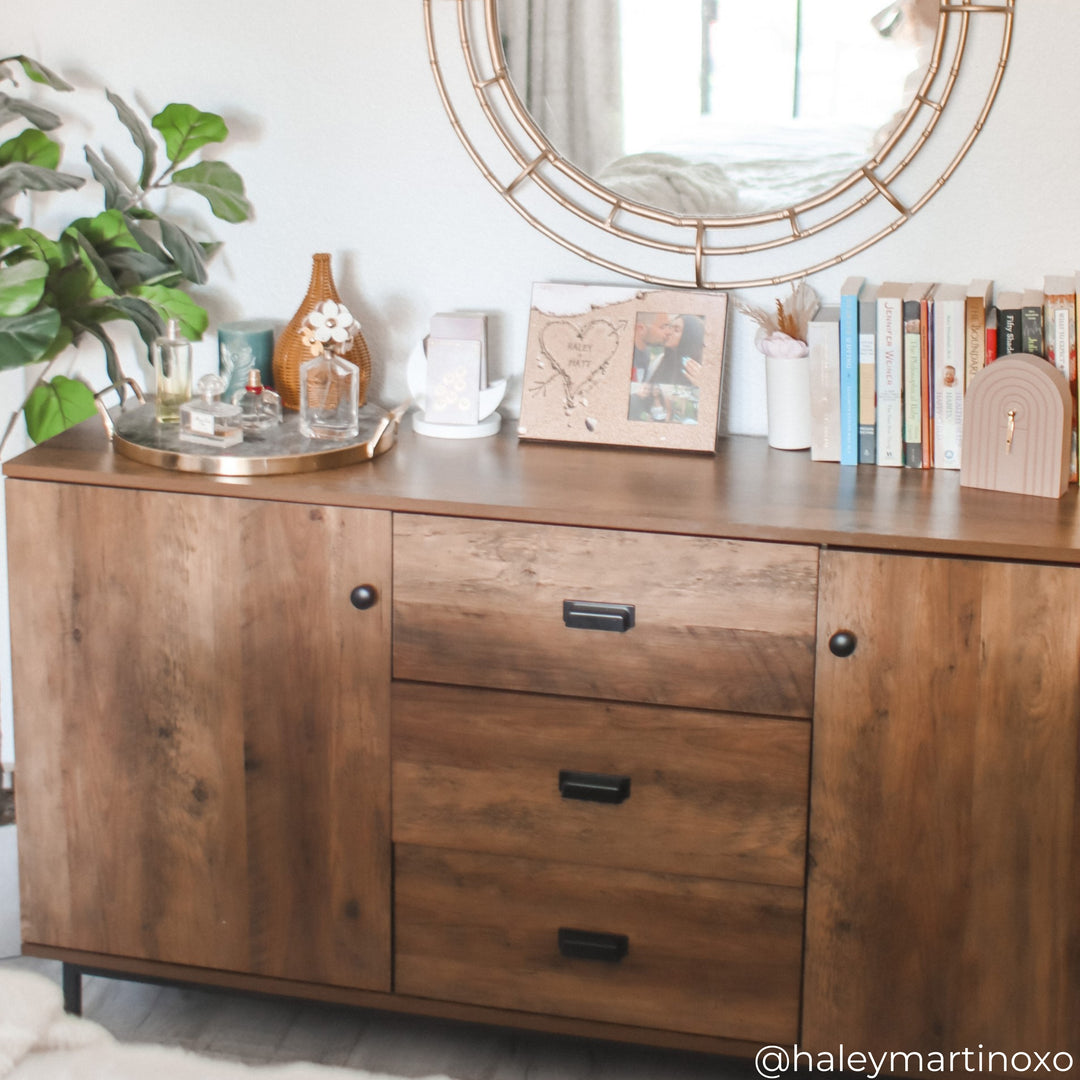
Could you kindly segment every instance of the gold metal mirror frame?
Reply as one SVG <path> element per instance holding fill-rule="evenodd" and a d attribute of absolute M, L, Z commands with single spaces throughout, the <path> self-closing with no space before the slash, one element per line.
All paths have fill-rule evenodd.
<path fill-rule="evenodd" d="M 497 0 L 423 0 L 429 58 L 442 102 L 456 133 L 479 169 L 505 200 L 535 228 L 570 251 L 607 269 L 657 286 L 720 289 L 776 285 L 827 269 L 861 252 L 898 229 L 928 202 L 954 173 L 984 125 L 997 94 L 1010 52 L 1015 0 L 986 3 L 946 0 L 940 4 L 936 39 L 924 79 L 900 122 L 866 164 L 827 190 L 788 208 L 733 217 L 682 217 L 621 196 L 605 188 L 560 155 L 523 106 L 508 73 L 498 25 Z M 1000 50 L 996 49 L 985 98 L 971 127 L 960 132 L 960 148 L 910 194 L 901 187 L 915 172 L 908 168 L 928 146 L 960 79 L 974 19 L 1000 21 Z M 743 280 L 719 280 L 710 275 L 710 260 L 750 255 L 802 244 L 777 273 Z M 444 38 L 444 56 L 452 51 L 445 37 L 456 30 L 454 53 L 464 59 L 466 91 L 471 87 L 479 107 L 461 99 L 456 108 L 438 46 Z M 852 242 L 838 254 L 813 254 L 805 263 L 807 242 L 820 244 L 819 235 L 836 226 L 865 233 L 869 221 L 870 236 Z M 680 277 L 661 276 L 629 264 L 656 251 L 688 264 Z M 612 258 L 565 235 L 575 217 L 600 231 L 597 239 L 617 250 Z M 485 135 L 483 119 L 498 138 L 490 164 L 475 143 Z M 434 14 L 435 6 L 445 10 L 451 2 L 457 9 L 453 30 Z M 969 57 L 964 73 L 976 79 L 990 66 Z M 473 120 L 462 119 L 463 107 L 472 107 Z"/>

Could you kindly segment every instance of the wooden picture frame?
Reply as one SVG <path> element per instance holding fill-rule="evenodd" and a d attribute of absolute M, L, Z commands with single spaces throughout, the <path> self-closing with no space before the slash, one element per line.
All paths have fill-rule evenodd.
<path fill-rule="evenodd" d="M 525 364 L 519 436 L 524 439 L 641 447 L 714 453 L 719 415 L 728 297 L 717 292 L 538 283 L 533 288 Z"/>

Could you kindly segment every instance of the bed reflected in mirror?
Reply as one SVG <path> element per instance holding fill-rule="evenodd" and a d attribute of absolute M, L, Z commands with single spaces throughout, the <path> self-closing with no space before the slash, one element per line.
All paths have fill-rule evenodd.
<path fill-rule="evenodd" d="M 878 0 L 589 0 L 499 0 L 499 30 L 510 76 L 522 102 L 558 152 L 604 186 L 639 203 L 680 215 L 728 217 L 790 207 L 829 189 L 866 163 L 908 106 L 922 79 L 937 30 L 938 5 L 924 0 L 895 0 L 884 8 Z"/>

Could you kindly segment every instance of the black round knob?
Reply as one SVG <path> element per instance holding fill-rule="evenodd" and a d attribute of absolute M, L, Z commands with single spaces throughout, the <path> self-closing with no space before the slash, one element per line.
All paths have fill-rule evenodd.
<path fill-rule="evenodd" d="M 829 640 L 829 649 L 836 656 L 842 658 L 848 657 L 854 653 L 857 643 L 857 639 L 853 631 L 841 630 L 833 634 Z"/>
<path fill-rule="evenodd" d="M 377 591 L 373 585 L 357 585 L 352 591 L 350 595 L 350 601 L 357 608 L 361 610 L 366 610 L 374 606 L 377 600 Z"/>

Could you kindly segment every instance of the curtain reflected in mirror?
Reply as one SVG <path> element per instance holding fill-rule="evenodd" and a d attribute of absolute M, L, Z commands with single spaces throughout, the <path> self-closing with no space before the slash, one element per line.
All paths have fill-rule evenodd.
<path fill-rule="evenodd" d="M 937 32 L 938 4 L 924 0 L 850 0 L 499 0 L 499 29 L 510 75 L 520 99 L 558 152 L 608 188 L 639 203 L 688 216 L 733 216 L 792 206 L 831 187 L 862 166 L 887 135 L 916 92 Z"/>

